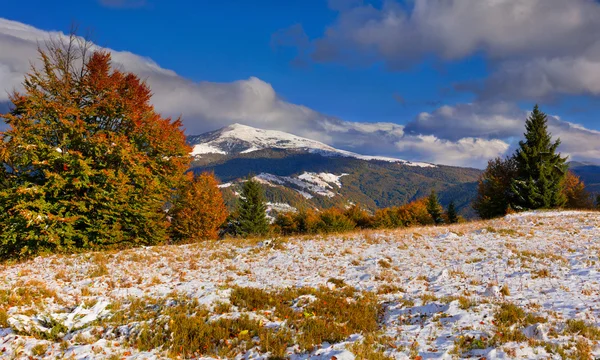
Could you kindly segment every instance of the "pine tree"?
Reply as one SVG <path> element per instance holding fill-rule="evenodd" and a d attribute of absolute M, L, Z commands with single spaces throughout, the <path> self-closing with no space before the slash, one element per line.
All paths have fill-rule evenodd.
<path fill-rule="evenodd" d="M 564 206 L 566 199 L 562 189 L 567 170 L 566 158 L 557 153 L 557 149 L 560 144 L 560 138 L 552 143 L 552 137 L 547 128 L 547 117 L 536 105 L 526 123 L 525 141 L 520 142 L 515 157 L 517 164 L 517 177 L 512 181 L 511 188 L 512 192 L 515 196 L 512 203 L 514 209 L 527 209 L 554 208 Z"/>
<path fill-rule="evenodd" d="M 490 160 L 484 172 L 481 176 L 478 183 L 478 194 L 472 206 L 480 218 L 487 219 L 506 215 L 512 201 L 513 197 L 511 190 L 511 185 L 513 180 L 517 174 L 517 163 L 513 156 L 505 159 L 498 158 Z"/>
<path fill-rule="evenodd" d="M 44 252 L 69 252 L 78 250 L 155 244 L 166 240 L 169 223 L 163 208 L 189 165 L 189 148 L 186 144 L 180 121 L 161 117 L 150 104 L 151 90 L 137 76 L 112 69 L 110 53 L 90 50 L 89 45 L 74 35 L 67 39 L 49 43 L 47 50 L 40 50 L 41 65 L 25 77 L 23 93 L 14 92 L 11 97 L 13 106 L 11 112 L 0 116 L 10 126 L 0 137 L 0 258 L 32 256 Z"/>
<path fill-rule="evenodd" d="M 269 233 L 269 222 L 266 216 L 266 203 L 263 189 L 257 181 L 249 177 L 242 187 L 242 192 L 237 207 L 235 216 L 233 218 L 233 230 L 237 236 L 262 236 Z"/>
<path fill-rule="evenodd" d="M 451 201 L 447 207 L 446 216 L 448 220 L 448 223 L 452 224 L 457 223 L 458 223 L 458 216 L 456 210 L 455 205 L 453 201 Z"/>
<path fill-rule="evenodd" d="M 443 209 L 439 202 L 436 192 L 432 190 L 428 198 L 426 203 L 427 211 L 435 224 L 443 224 L 443 219 L 442 215 L 443 213 Z"/>
<path fill-rule="evenodd" d="M 169 213 L 172 218 L 172 222 L 170 230 L 175 240 L 188 242 L 218 238 L 218 230 L 227 218 L 227 210 L 220 190 L 218 187 L 218 182 L 213 173 L 203 173 L 196 177 L 190 172 L 179 189 L 177 198 Z"/>

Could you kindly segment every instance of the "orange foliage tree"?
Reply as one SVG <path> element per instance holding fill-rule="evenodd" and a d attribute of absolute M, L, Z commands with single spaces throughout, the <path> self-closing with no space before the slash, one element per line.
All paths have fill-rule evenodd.
<path fill-rule="evenodd" d="M 10 113 L 1 116 L 10 128 L 0 135 L 0 257 L 18 257 L 34 255 L 43 252 L 68 252 L 83 248 L 90 249 L 155 244 L 166 239 L 169 224 L 163 209 L 189 165 L 189 148 L 186 144 L 180 121 L 161 117 L 150 104 L 151 90 L 136 75 L 113 69 L 109 52 L 91 51 L 91 47 L 73 34 L 69 39 L 51 42 L 46 50 L 40 50 L 41 67 L 35 68 L 25 77 L 23 93 L 15 92 L 11 97 L 13 107 Z"/>
<path fill-rule="evenodd" d="M 197 241 L 218 238 L 218 233 L 220 226 L 224 223 L 228 216 L 226 207 L 220 190 L 218 187 L 218 182 L 213 173 L 203 173 L 195 178 L 190 172 L 185 185 L 181 186 L 177 199 L 170 213 L 173 218 L 172 223 L 172 228 L 173 238 L 178 241 Z"/>
<path fill-rule="evenodd" d="M 593 199 L 590 193 L 586 191 L 584 182 L 576 175 L 572 172 L 568 171 L 565 179 L 563 185 L 563 194 L 567 200 L 565 206 L 565 207 L 573 209 L 590 209 L 594 207 Z"/>

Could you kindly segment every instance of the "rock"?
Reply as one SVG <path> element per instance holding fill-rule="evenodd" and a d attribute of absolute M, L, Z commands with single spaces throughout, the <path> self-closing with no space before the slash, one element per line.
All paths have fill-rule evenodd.
<path fill-rule="evenodd" d="M 544 324 L 535 324 L 530 326 L 529 326 L 523 330 L 524 335 L 531 339 L 540 340 L 546 341 L 548 338 L 548 330 L 546 325 Z"/>
<path fill-rule="evenodd" d="M 493 285 L 494 286 L 490 286 L 485 290 L 483 295 L 489 297 L 497 297 L 501 296 L 501 291 L 499 286 Z"/>

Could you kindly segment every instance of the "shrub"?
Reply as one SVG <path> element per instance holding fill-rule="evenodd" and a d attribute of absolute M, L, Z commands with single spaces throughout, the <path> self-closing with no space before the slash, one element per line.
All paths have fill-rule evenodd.
<path fill-rule="evenodd" d="M 289 212 L 283 213 L 278 213 L 275 219 L 274 224 L 277 232 L 283 235 L 292 235 L 298 233 L 298 224 L 296 220 L 296 214 Z"/>
<path fill-rule="evenodd" d="M 150 102 L 151 92 L 147 85 L 135 75 L 113 69 L 109 52 L 93 51 L 73 34 L 64 46 L 61 39 L 50 43 L 47 50 L 40 50 L 42 66 L 26 75 L 23 93 L 14 92 L 11 97 L 13 110 L 1 116 L 10 129 L 0 134 L 0 178 L 0 258 L 25 257 L 47 252 L 71 252 L 76 250 L 156 244 L 166 239 L 168 224 L 163 208 L 189 164 L 189 148 L 186 144 L 180 120 L 165 119 L 155 112 Z"/>
<path fill-rule="evenodd" d="M 353 230 L 357 226 L 354 222 L 346 217 L 342 211 L 336 208 L 331 208 L 323 211 L 319 214 L 320 220 L 317 227 L 318 232 L 323 233 L 336 233 Z"/>
<path fill-rule="evenodd" d="M 174 239 L 181 241 L 194 241 L 212 239 L 218 238 L 218 230 L 227 218 L 227 211 L 220 191 L 218 187 L 218 182 L 213 174 L 205 173 L 195 177 L 190 174 L 184 183 L 180 188 L 177 198 L 173 207 L 170 212 L 173 220 L 171 229 Z"/>
<path fill-rule="evenodd" d="M 372 217 L 363 209 L 358 205 L 355 204 L 350 207 L 344 211 L 344 215 L 351 221 L 356 224 L 356 227 L 363 229 L 372 228 Z"/>

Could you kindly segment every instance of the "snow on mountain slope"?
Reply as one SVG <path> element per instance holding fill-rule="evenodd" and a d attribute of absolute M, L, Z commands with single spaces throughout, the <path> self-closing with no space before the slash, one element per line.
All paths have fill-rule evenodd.
<path fill-rule="evenodd" d="M 323 143 L 284 132 L 273 130 L 265 130 L 239 124 L 234 124 L 218 130 L 200 135 L 188 137 L 188 140 L 193 147 L 192 155 L 197 156 L 205 154 L 225 154 L 248 153 L 265 149 L 276 149 L 303 150 L 312 153 L 320 154 L 324 156 L 350 157 L 368 161 L 384 161 L 388 162 L 399 163 L 410 166 L 429 167 L 435 167 L 435 165 L 424 163 L 412 162 L 400 159 L 386 157 L 361 155 L 348 151 L 337 149 Z"/>
<path fill-rule="evenodd" d="M 328 197 L 332 198 L 338 194 L 332 190 L 337 189 L 331 184 L 334 184 L 337 188 L 341 188 L 342 185 L 339 179 L 347 174 L 338 175 L 327 173 L 320 173 L 304 172 L 304 173 L 295 177 L 287 176 L 279 176 L 267 173 L 262 173 L 254 177 L 254 179 L 264 184 L 271 186 L 275 186 L 279 185 L 284 186 L 289 186 L 304 197 L 310 199 L 317 195 Z"/>

